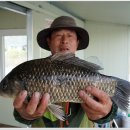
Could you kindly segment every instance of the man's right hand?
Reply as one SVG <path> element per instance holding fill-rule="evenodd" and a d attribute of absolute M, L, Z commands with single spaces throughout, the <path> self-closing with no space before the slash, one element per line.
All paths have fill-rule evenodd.
<path fill-rule="evenodd" d="M 41 99 L 40 97 L 40 93 L 36 92 L 33 95 L 30 101 L 27 104 L 25 101 L 27 95 L 27 91 L 23 90 L 25 91 L 20 92 L 20 93 L 15 99 L 13 103 L 13 105 L 17 112 L 19 112 L 19 114 L 20 114 L 22 118 L 29 120 L 33 120 L 38 118 L 44 115 L 42 114 L 45 113 L 46 109 L 47 108 L 50 97 L 48 93 L 44 94 Z"/>

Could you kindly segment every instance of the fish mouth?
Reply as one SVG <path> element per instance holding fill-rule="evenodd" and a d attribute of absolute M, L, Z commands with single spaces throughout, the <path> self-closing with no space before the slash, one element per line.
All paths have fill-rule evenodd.
<path fill-rule="evenodd" d="M 2 92 L 0 92 L 0 96 L 7 98 L 11 98 L 14 97 L 10 94 Z"/>

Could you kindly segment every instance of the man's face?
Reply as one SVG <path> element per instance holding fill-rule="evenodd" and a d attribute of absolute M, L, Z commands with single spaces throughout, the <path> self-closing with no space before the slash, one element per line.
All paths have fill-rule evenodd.
<path fill-rule="evenodd" d="M 76 32 L 72 30 L 66 29 L 59 29 L 61 30 L 57 30 L 53 32 L 52 33 L 50 37 L 51 38 L 46 39 L 48 40 L 48 44 L 50 49 L 53 55 L 54 54 L 58 52 L 62 52 L 69 51 L 73 53 L 75 53 L 75 52 L 77 49 L 79 41 L 78 41 Z"/>

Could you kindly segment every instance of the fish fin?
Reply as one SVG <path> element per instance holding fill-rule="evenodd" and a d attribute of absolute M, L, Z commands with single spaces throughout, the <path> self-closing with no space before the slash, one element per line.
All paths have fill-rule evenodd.
<path fill-rule="evenodd" d="M 104 69 L 103 64 L 100 59 L 96 56 L 90 56 L 86 58 L 87 61 L 95 64 L 98 65 L 103 69 Z"/>
<path fill-rule="evenodd" d="M 82 67 L 86 69 L 88 69 L 92 71 L 102 70 L 103 68 L 96 64 L 86 61 L 75 56 L 76 55 L 72 53 L 67 51 L 68 52 L 59 52 L 52 56 L 51 57 L 51 61 L 57 61 L 55 60 L 59 61 L 63 61 L 66 65 L 66 63 L 69 64 L 70 64 Z"/>
<path fill-rule="evenodd" d="M 61 106 L 59 105 L 53 104 L 49 104 L 48 106 L 48 110 L 52 113 L 59 119 L 63 121 L 65 120 L 64 116 L 65 118 L 65 114 L 64 111 L 63 111 Z"/>
<path fill-rule="evenodd" d="M 103 68 L 98 65 L 84 60 L 77 57 L 74 57 L 72 60 L 72 58 L 67 61 L 68 65 L 69 63 L 75 65 L 82 67 L 86 69 L 88 69 L 92 71 L 102 70 Z"/>
<path fill-rule="evenodd" d="M 115 94 L 112 98 L 112 99 L 121 110 L 128 111 L 128 108 L 130 104 L 130 82 L 127 81 L 122 79 L 116 78 L 117 82 L 117 84 Z"/>
<path fill-rule="evenodd" d="M 63 61 L 67 59 L 69 59 L 76 56 L 75 55 L 75 54 L 68 51 L 64 52 L 59 52 L 51 56 L 51 60 L 54 61 L 54 60 Z"/>

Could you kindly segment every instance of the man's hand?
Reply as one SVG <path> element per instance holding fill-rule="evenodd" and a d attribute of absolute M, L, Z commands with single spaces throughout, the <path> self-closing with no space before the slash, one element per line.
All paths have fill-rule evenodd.
<path fill-rule="evenodd" d="M 112 102 L 108 94 L 103 91 L 102 91 L 97 88 L 92 86 L 88 86 L 84 91 L 82 89 L 79 93 L 80 98 L 85 102 L 82 104 L 81 105 L 86 113 L 89 119 L 92 120 L 97 120 L 106 116 L 111 110 L 112 106 Z M 90 94 L 94 97 L 96 98 L 93 98 L 87 95 Z"/>
<path fill-rule="evenodd" d="M 44 111 L 45 112 L 48 105 L 49 98 L 50 98 L 49 94 L 46 93 L 41 99 L 40 97 L 40 93 L 36 92 L 33 95 L 30 101 L 27 104 L 25 101 L 27 95 L 27 91 L 22 91 L 15 99 L 13 103 L 14 107 L 21 116 L 23 118 L 28 120 L 32 120 L 40 117 L 43 116 Z"/>

